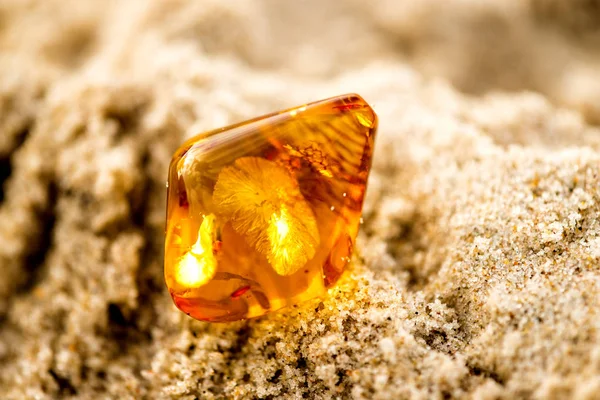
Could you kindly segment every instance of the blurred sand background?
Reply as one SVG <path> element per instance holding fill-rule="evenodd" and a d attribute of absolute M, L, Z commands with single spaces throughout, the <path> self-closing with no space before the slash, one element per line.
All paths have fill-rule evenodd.
<path fill-rule="evenodd" d="M 128 1 L 0 0 L 0 375 L 0 399 L 110 398 L 121 399 L 301 398 L 412 399 L 598 399 L 600 394 L 600 0 L 346 0 Z M 346 92 L 358 92 L 377 110 L 381 122 L 362 227 L 352 268 L 327 299 L 253 321 L 215 325 L 195 322 L 174 308 L 161 278 L 166 168 L 172 153 L 187 136 L 261 114 Z"/>

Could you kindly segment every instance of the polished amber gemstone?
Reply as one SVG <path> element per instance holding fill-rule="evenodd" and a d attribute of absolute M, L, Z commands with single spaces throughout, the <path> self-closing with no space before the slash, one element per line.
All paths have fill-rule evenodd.
<path fill-rule="evenodd" d="M 196 319 L 210 321 L 229 321 L 255 317 L 326 293 L 326 289 L 339 278 L 350 259 L 361 216 L 362 205 L 371 162 L 377 121 L 375 113 L 359 95 L 350 94 L 312 103 L 206 133 L 190 139 L 175 153 L 169 169 L 165 257 L 165 279 L 176 306 Z"/>

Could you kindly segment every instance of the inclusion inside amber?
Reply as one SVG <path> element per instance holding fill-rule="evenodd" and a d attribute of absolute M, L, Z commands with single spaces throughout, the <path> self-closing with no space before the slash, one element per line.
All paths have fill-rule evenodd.
<path fill-rule="evenodd" d="M 325 294 L 327 288 L 339 278 L 350 259 L 359 224 L 368 175 L 371 163 L 377 120 L 375 113 L 360 96 L 352 94 L 333 98 L 272 114 L 196 136 L 185 143 L 176 151 L 169 170 L 165 257 L 165 279 L 176 306 L 195 319 L 210 321 L 231 321 L 254 317 Z"/>

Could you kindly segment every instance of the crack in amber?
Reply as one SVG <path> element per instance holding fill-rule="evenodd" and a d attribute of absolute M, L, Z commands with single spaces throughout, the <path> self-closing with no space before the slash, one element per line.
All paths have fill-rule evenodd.
<path fill-rule="evenodd" d="M 175 153 L 169 172 L 165 259 L 165 279 L 176 306 L 196 319 L 211 321 L 229 321 L 256 317 L 278 309 L 326 294 L 326 289 L 338 279 L 349 262 L 360 219 L 363 199 L 370 167 L 377 121 L 375 113 L 358 95 L 344 95 L 273 114 L 203 134 L 189 140 Z"/>

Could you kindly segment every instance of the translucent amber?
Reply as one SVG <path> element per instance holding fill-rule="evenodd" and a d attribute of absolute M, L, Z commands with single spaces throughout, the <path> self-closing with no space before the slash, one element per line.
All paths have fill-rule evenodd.
<path fill-rule="evenodd" d="M 361 97 L 351 94 L 320 101 L 202 134 L 187 141 L 175 154 L 169 169 L 165 257 L 165 279 L 172 297 L 178 308 L 196 319 L 210 321 L 230 321 L 254 317 L 325 294 L 327 288 L 339 278 L 350 259 L 361 216 L 362 205 L 371 162 L 377 121 L 375 113 Z"/>

